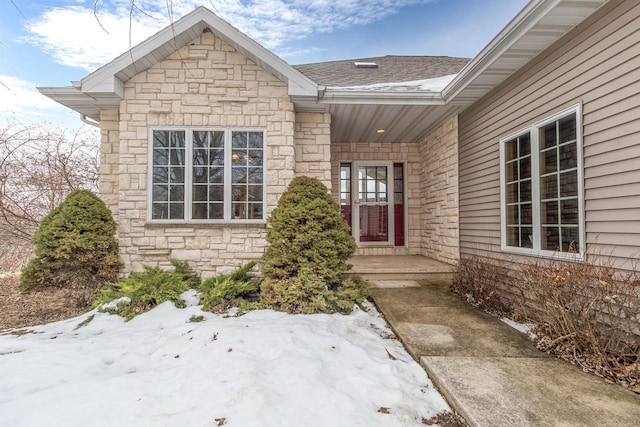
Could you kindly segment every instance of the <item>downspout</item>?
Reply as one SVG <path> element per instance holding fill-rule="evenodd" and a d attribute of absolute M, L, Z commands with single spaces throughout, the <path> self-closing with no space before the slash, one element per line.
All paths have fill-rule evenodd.
<path fill-rule="evenodd" d="M 80 113 L 80 118 L 83 123 L 96 127 L 100 128 L 100 123 L 89 118 L 84 114 Z"/>

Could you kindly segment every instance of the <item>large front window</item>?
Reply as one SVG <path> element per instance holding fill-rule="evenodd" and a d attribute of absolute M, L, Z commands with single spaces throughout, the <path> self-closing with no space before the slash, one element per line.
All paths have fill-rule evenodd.
<path fill-rule="evenodd" d="M 532 126 L 511 137 L 501 140 L 502 249 L 525 253 L 534 253 L 549 255 L 560 253 L 575 253 L 580 254 L 584 253 L 582 209 L 580 127 L 579 106 L 573 108 Z"/>
<path fill-rule="evenodd" d="M 150 221 L 192 222 L 263 221 L 265 212 L 264 195 L 265 166 L 264 161 L 264 130 L 214 129 L 163 129 L 152 131 L 152 149 L 150 157 L 151 168 Z"/>

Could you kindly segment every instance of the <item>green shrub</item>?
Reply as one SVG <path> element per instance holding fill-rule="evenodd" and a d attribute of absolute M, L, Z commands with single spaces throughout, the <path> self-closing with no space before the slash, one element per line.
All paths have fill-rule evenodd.
<path fill-rule="evenodd" d="M 203 281 L 200 287 L 201 294 L 200 301 L 203 306 L 203 310 L 210 311 L 215 307 L 223 305 L 225 309 L 231 302 L 236 304 L 249 295 L 257 292 L 259 288 L 256 278 L 250 275 L 250 271 L 257 263 L 257 261 L 252 261 L 232 273 L 226 275 L 222 275 Z"/>
<path fill-rule="evenodd" d="M 32 240 L 36 255 L 22 271 L 20 288 L 23 292 L 47 286 L 77 288 L 88 288 L 97 289 L 108 283 L 116 281 L 121 267 L 118 252 L 118 245 L 115 238 L 116 226 L 110 211 L 100 199 L 88 190 L 78 190 L 69 194 L 66 199 L 43 219 Z"/>
<path fill-rule="evenodd" d="M 306 177 L 296 177 L 291 183 L 268 220 L 270 227 L 267 233 L 268 247 L 263 257 L 262 270 L 265 278 L 261 286 L 261 298 L 268 307 L 294 313 L 312 313 L 321 312 L 350 311 L 354 304 L 362 301 L 361 296 L 366 294 L 366 288 L 361 281 L 344 282 L 345 274 L 349 268 L 347 261 L 355 250 L 355 242 L 349 233 L 349 227 L 343 219 L 337 204 L 328 193 L 327 188 L 318 179 Z M 354 292 L 353 287 L 360 288 Z"/>
<path fill-rule="evenodd" d="M 175 271 L 166 271 L 156 267 L 145 266 L 143 272 L 134 272 L 127 278 L 119 281 L 100 291 L 93 305 L 103 311 L 121 315 L 128 320 L 167 301 L 172 301 L 178 308 L 184 308 L 185 302 L 179 297 L 182 293 L 190 289 L 197 289 L 200 284 L 200 279 L 187 263 L 175 260 L 170 261 L 175 267 Z M 113 306 L 108 305 L 117 299 L 121 300 Z"/>

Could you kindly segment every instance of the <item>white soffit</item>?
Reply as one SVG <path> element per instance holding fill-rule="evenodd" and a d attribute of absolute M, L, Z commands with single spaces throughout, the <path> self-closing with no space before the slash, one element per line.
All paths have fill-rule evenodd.
<path fill-rule="evenodd" d="M 469 105 L 479 99 L 544 50 L 562 37 L 578 24 L 608 1 L 606 0 L 532 0 L 523 9 L 477 56 L 464 67 L 458 75 L 443 91 L 443 99 Z"/>

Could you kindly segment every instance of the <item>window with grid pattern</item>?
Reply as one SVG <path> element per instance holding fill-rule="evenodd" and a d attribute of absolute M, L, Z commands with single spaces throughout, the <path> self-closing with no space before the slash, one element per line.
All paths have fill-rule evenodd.
<path fill-rule="evenodd" d="M 514 136 L 501 140 L 502 249 L 513 249 L 545 255 L 560 253 L 582 254 L 584 250 L 583 233 L 583 215 L 580 126 L 580 107 L 576 106 L 566 111 L 532 126 Z"/>
<path fill-rule="evenodd" d="M 152 131 L 152 142 L 153 150 L 150 161 L 152 166 L 150 204 L 150 220 L 155 221 L 201 222 L 218 221 L 263 221 L 265 212 L 264 199 L 264 179 L 265 175 L 264 148 L 264 131 L 256 130 L 226 129 L 222 130 L 192 129 L 162 129 Z"/>
<path fill-rule="evenodd" d="M 507 241 L 509 246 L 528 248 L 532 248 L 532 228 L 533 224 L 532 203 L 531 148 L 529 132 L 505 142 L 505 157 L 506 223 Z"/>

